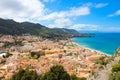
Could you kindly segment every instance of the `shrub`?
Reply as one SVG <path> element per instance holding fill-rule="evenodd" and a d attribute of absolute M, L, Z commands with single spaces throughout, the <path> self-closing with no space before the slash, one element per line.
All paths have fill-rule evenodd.
<path fill-rule="evenodd" d="M 71 80 L 86 80 L 86 78 L 79 78 L 75 75 L 71 75 L 70 79 L 71 77 Z"/>
<path fill-rule="evenodd" d="M 36 73 L 35 71 L 27 69 L 26 70 L 22 69 L 20 70 L 19 71 L 19 72 L 14 74 L 10 80 L 37 80 L 37 78 L 39 78 Z"/>
<path fill-rule="evenodd" d="M 40 57 L 45 55 L 45 53 L 43 52 L 31 52 L 30 56 L 34 59 L 38 59 Z"/>
<path fill-rule="evenodd" d="M 94 62 L 97 64 L 103 65 L 103 66 L 109 63 L 110 61 L 110 59 L 105 60 L 107 59 L 103 56 L 101 57 L 97 60 Z"/>
<path fill-rule="evenodd" d="M 109 77 L 109 80 L 120 80 L 120 60 L 118 63 L 112 66 L 112 71 L 111 69 L 112 72 Z"/>
<path fill-rule="evenodd" d="M 67 73 L 61 65 L 56 65 L 52 67 L 51 68 L 47 73 L 46 71 L 45 75 L 41 76 L 43 77 L 36 75 L 38 74 L 34 71 L 30 69 L 24 69 L 26 70 L 22 69 L 18 71 L 20 72 L 14 74 L 10 80 L 86 80 L 86 78 L 79 78 L 75 75 L 71 75 L 71 76 Z"/>
<path fill-rule="evenodd" d="M 51 67 L 50 71 L 49 71 L 43 76 L 42 80 L 70 80 L 70 76 L 69 75 L 64 69 L 61 65 L 57 65 L 52 67 Z"/>
<path fill-rule="evenodd" d="M 22 41 L 16 41 L 16 40 L 13 42 L 9 42 L 3 43 L 5 44 L 1 47 L 5 47 L 18 46 L 23 46 L 23 45 Z"/>
<path fill-rule="evenodd" d="M 120 71 L 120 64 L 116 64 L 112 66 L 112 72 L 116 72 Z"/>
<path fill-rule="evenodd" d="M 120 72 L 116 72 L 118 73 L 113 73 L 109 76 L 109 80 L 120 80 Z"/>
<path fill-rule="evenodd" d="M 40 58 L 36 55 L 34 55 L 33 59 L 37 59 Z"/>

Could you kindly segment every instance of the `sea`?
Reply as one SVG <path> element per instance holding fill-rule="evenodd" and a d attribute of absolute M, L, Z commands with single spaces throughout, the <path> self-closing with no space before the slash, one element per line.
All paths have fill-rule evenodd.
<path fill-rule="evenodd" d="M 115 52 L 120 46 L 120 33 L 95 33 L 94 32 L 93 37 L 86 37 L 82 38 L 78 37 L 72 38 L 73 41 L 78 44 L 82 46 L 97 50 L 109 55 L 113 55 Z"/>

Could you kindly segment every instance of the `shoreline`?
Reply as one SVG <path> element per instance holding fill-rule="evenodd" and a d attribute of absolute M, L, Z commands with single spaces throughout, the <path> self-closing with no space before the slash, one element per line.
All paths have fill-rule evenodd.
<path fill-rule="evenodd" d="M 108 56 L 112 57 L 111 56 L 113 55 L 110 55 L 101 51 L 93 49 L 93 48 L 86 47 L 83 45 L 81 45 L 75 42 L 71 39 L 70 39 L 74 45 L 75 43 L 76 45 L 85 49 L 87 49 L 98 52 L 98 53 Z"/>

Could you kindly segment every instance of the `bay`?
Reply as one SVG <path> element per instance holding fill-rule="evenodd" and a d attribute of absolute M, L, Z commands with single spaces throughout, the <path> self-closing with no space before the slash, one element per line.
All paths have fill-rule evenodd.
<path fill-rule="evenodd" d="M 117 49 L 118 48 L 120 47 L 120 33 L 94 33 L 94 37 L 88 38 L 82 38 L 78 37 L 72 38 L 73 41 L 82 46 L 94 49 L 100 51 L 109 55 L 113 55 L 114 53 Z"/>

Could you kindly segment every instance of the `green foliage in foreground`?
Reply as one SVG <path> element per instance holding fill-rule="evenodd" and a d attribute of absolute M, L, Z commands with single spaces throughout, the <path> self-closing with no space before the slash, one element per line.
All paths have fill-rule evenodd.
<path fill-rule="evenodd" d="M 120 80 L 120 60 L 118 63 L 112 66 L 112 71 L 111 69 L 112 72 L 110 76 L 109 75 L 109 80 Z"/>
<path fill-rule="evenodd" d="M 19 72 L 13 75 L 11 79 L 9 80 L 36 80 L 40 77 L 38 76 L 37 76 L 36 72 L 32 70 L 28 69 L 24 70 L 25 69 L 21 69 L 20 71 L 19 69 Z"/>
<path fill-rule="evenodd" d="M 74 75 L 72 75 L 70 76 L 64 69 L 61 65 L 56 65 L 52 67 L 51 67 L 50 71 L 46 72 L 44 76 L 38 76 L 36 72 L 32 70 L 28 69 L 23 70 L 25 69 L 21 69 L 18 73 L 14 74 L 10 80 L 86 80 L 86 78 L 79 78 Z"/>
<path fill-rule="evenodd" d="M 63 67 L 59 65 L 55 65 L 57 66 L 53 66 L 50 70 L 51 71 L 49 71 L 43 76 L 42 80 L 70 80 L 70 78 L 69 74 L 65 71 Z"/>
<path fill-rule="evenodd" d="M 118 63 L 112 66 L 112 72 L 119 72 L 120 70 L 120 63 Z"/>
<path fill-rule="evenodd" d="M 75 75 L 71 75 L 71 80 L 86 80 L 86 78 L 79 78 Z"/>
<path fill-rule="evenodd" d="M 120 80 L 120 71 L 116 73 L 112 73 L 109 78 L 109 80 Z"/>

